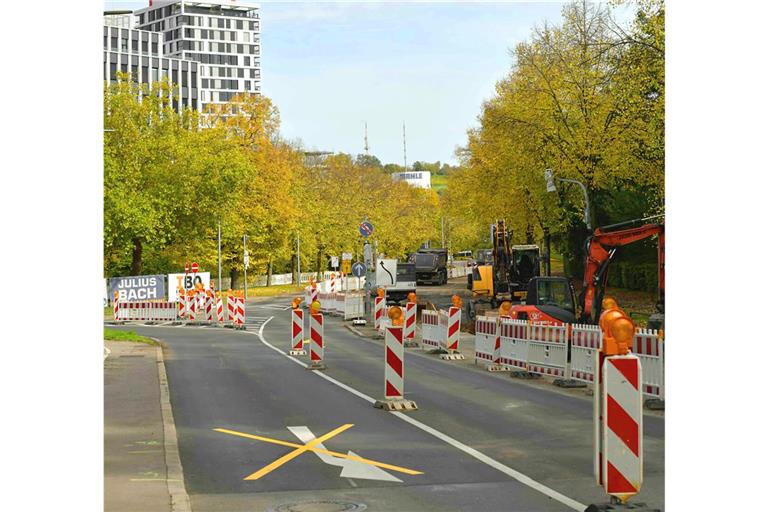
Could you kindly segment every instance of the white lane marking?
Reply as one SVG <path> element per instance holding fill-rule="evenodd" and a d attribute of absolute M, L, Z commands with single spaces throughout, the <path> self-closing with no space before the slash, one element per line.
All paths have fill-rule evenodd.
<path fill-rule="evenodd" d="M 525 485 L 579 512 L 585 510 L 587 506 L 560 493 L 507 466 L 459 441 L 423 423 L 394 410 L 391 414 L 441 440 Z M 324 374 L 320 371 L 312 371 L 317 375 L 361 398 L 375 404 L 376 400 L 361 392 Z M 308 366 L 267 342 L 263 336 L 263 327 L 274 317 L 270 317 L 261 327 L 258 333 L 251 333 L 257 335 L 262 343 L 284 356 L 305 367 Z"/>
<path fill-rule="evenodd" d="M 394 476 L 378 467 L 358 461 L 349 459 L 344 459 L 320 452 L 313 451 L 324 463 L 343 468 L 339 476 L 342 478 L 375 480 L 398 482 L 402 483 L 402 481 Z M 288 429 L 305 444 L 307 444 L 317 438 L 307 426 L 300 426 L 290 427 L 289 425 Z M 351 450 L 347 452 L 350 456 L 361 457 Z M 321 442 L 315 446 L 321 449 L 326 449 Z"/>
<path fill-rule="evenodd" d="M 400 412 L 394 411 L 390 413 L 458 449 L 522 483 L 579 512 L 584 510 L 588 507 L 534 480 L 526 475 L 515 470 L 491 458 L 471 447 L 427 425 Z"/>

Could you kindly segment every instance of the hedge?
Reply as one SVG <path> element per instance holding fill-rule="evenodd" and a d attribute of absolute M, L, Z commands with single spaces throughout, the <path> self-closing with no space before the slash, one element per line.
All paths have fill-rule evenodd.
<path fill-rule="evenodd" d="M 612 287 L 651 292 L 656 292 L 658 283 L 658 271 L 656 263 L 645 263 L 641 264 L 626 262 L 614 262 L 610 267 L 608 271 L 608 285 Z"/>

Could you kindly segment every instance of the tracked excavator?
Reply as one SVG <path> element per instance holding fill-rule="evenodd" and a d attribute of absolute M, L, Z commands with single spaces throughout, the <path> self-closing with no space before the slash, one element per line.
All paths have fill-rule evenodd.
<path fill-rule="evenodd" d="M 657 312 L 649 318 L 648 327 L 654 329 L 664 329 L 664 223 L 642 223 L 655 217 L 650 217 L 597 228 L 586 241 L 586 262 L 582 290 L 578 299 L 581 311 L 577 312 L 574 289 L 566 277 L 535 277 L 529 280 L 525 304 L 512 304 L 511 317 L 519 319 L 528 319 L 537 323 L 559 324 L 576 322 L 590 324 L 597 324 L 600 317 L 609 268 L 619 248 L 658 235 L 658 280 Z"/>
<path fill-rule="evenodd" d="M 491 226 L 491 236 L 493 247 L 490 260 L 477 265 L 473 268 L 472 273 L 467 276 L 467 288 L 472 291 L 472 298 L 467 305 L 467 315 L 470 320 L 489 309 L 495 309 L 504 301 L 520 302 L 525 299 L 530 280 L 540 275 L 540 253 L 538 245 L 510 245 L 511 234 L 506 225 L 505 221 L 501 219 Z"/>

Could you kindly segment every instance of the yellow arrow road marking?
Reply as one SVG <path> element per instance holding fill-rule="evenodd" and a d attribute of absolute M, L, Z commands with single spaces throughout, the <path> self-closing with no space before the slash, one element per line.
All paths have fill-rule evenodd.
<path fill-rule="evenodd" d="M 304 445 L 261 436 L 220 428 L 216 428 L 215 431 L 232 435 L 266 442 L 294 448 L 305 448 L 309 451 L 313 451 L 328 454 L 337 457 L 352 460 L 387 469 L 411 475 L 418 475 L 423 474 L 423 472 L 360 457 L 315 447 L 306 448 L 310 444 Z"/>

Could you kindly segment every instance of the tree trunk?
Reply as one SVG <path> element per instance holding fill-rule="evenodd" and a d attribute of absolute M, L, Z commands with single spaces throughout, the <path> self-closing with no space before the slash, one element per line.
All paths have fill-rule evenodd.
<path fill-rule="evenodd" d="M 267 272 L 266 286 L 271 286 L 272 268 L 272 256 L 270 255 L 268 263 Z"/>
<path fill-rule="evenodd" d="M 137 237 L 133 239 L 134 246 L 133 247 L 132 258 L 131 271 L 132 275 L 136 276 L 141 275 L 142 271 L 142 243 L 140 238 Z"/>
<path fill-rule="evenodd" d="M 241 286 L 240 278 L 239 274 L 235 268 L 230 269 L 230 289 L 234 290 L 240 288 Z"/>
<path fill-rule="evenodd" d="M 317 256 L 316 264 L 317 274 L 317 281 L 322 281 L 323 279 L 323 269 L 321 268 L 322 250 L 323 249 L 318 249 Z"/>
<path fill-rule="evenodd" d="M 551 239 L 550 235 L 549 230 L 545 228 L 544 231 L 544 235 L 545 255 L 544 260 L 545 272 L 545 276 L 551 276 Z"/>
<path fill-rule="evenodd" d="M 295 286 L 300 284 L 300 276 L 298 276 L 297 269 L 297 263 L 296 256 L 295 254 L 291 256 L 291 268 L 292 282 Z"/>

